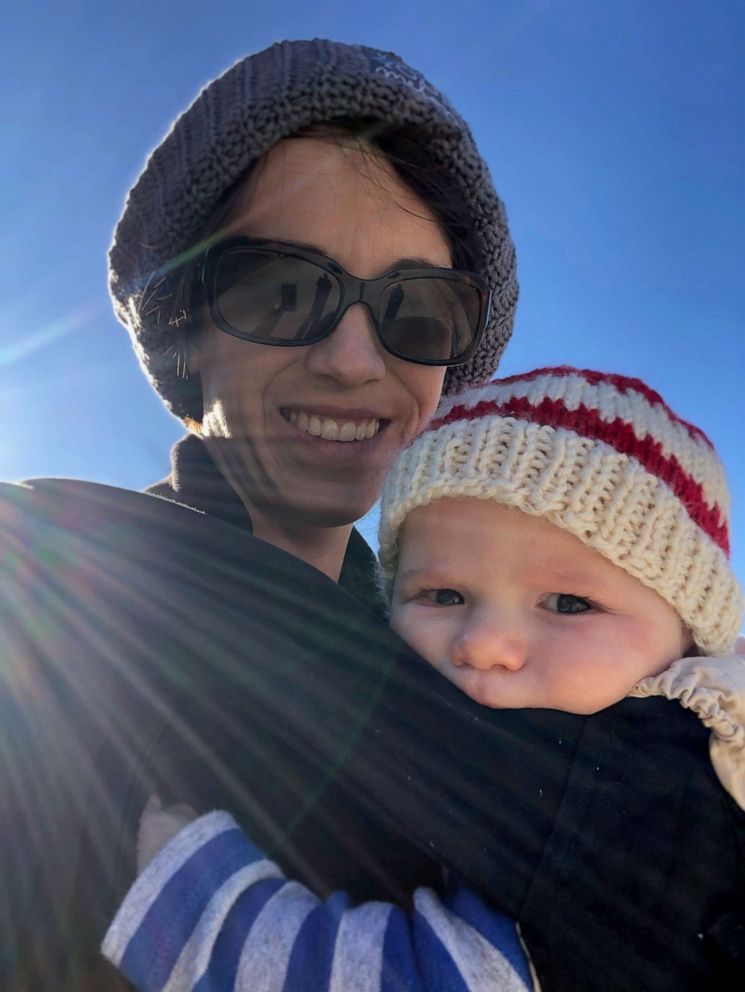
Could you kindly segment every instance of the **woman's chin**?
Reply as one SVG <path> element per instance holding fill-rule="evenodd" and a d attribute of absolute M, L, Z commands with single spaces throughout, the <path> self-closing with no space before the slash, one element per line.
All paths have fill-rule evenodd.
<path fill-rule="evenodd" d="M 288 510 L 296 526 L 304 524 L 308 527 L 317 528 L 336 528 L 352 525 L 367 513 L 375 502 L 375 498 L 339 499 L 337 494 L 337 498 L 333 500 L 315 500 L 311 498 L 297 502 Z"/>

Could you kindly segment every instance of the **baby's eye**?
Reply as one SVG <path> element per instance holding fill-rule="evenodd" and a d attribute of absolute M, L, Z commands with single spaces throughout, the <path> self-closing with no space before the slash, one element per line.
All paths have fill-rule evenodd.
<path fill-rule="evenodd" d="M 560 594 L 551 594 L 543 599 L 540 605 L 546 609 L 561 614 L 575 614 L 584 613 L 595 608 L 593 603 L 585 598 L 570 594 Z"/>
<path fill-rule="evenodd" d="M 452 606 L 463 605 L 465 602 L 464 597 L 456 590 L 448 588 L 442 588 L 438 589 L 424 590 L 421 595 L 423 599 L 435 605 L 442 606 Z"/>

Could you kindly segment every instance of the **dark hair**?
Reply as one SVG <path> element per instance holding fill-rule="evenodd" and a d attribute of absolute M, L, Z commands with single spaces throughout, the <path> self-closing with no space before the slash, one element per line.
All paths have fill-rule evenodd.
<path fill-rule="evenodd" d="M 405 186 L 418 196 L 434 215 L 449 244 L 454 268 L 470 271 L 479 271 L 484 263 L 480 242 L 469 214 L 468 204 L 450 172 L 434 162 L 430 154 L 425 151 L 426 143 L 419 128 L 401 125 L 394 125 L 357 118 L 341 118 L 330 122 L 327 126 L 311 128 L 300 134 L 317 137 L 325 134 L 330 137 L 347 135 L 364 142 L 383 154 Z"/>
<path fill-rule="evenodd" d="M 434 162 L 425 150 L 426 146 L 421 129 L 414 126 L 397 125 L 361 118 L 338 118 L 322 124 L 307 127 L 288 137 L 327 138 L 336 141 L 351 138 L 360 150 L 367 148 L 383 155 L 404 185 L 426 204 L 441 228 L 449 245 L 453 268 L 469 271 L 479 271 L 484 263 L 481 245 L 464 196 L 450 172 Z M 234 207 L 247 179 L 264 162 L 260 157 L 224 192 L 200 233 L 197 246 L 183 266 L 178 278 L 171 321 L 179 332 L 178 363 L 194 406 L 201 406 L 201 385 L 198 374 L 188 372 L 188 341 L 197 331 L 195 289 L 196 266 L 203 245 L 219 236 L 233 212 Z M 190 419 L 188 424 L 193 428 L 198 427 L 198 422 Z"/>

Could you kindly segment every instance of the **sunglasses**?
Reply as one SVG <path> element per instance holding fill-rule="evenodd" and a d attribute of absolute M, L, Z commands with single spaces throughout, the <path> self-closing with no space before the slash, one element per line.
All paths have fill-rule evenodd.
<path fill-rule="evenodd" d="M 397 358 L 422 365 L 451 366 L 466 362 L 476 350 L 488 320 L 491 294 L 485 280 L 475 273 L 443 268 L 405 266 L 373 279 L 360 279 L 349 274 L 335 261 L 318 252 L 288 243 L 235 237 L 210 246 L 202 256 L 200 278 L 210 316 L 220 330 L 254 343 L 285 347 L 309 346 L 329 336 L 349 307 L 361 302 L 368 308 L 380 346 Z"/>

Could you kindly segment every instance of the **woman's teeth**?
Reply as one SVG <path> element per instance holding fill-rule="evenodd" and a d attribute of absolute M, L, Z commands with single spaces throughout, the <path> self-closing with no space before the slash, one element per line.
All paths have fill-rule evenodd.
<path fill-rule="evenodd" d="M 373 418 L 360 421 L 339 421 L 329 418 L 325 418 L 303 412 L 289 411 L 287 414 L 289 421 L 302 431 L 326 440 L 346 442 L 370 439 L 378 433 L 380 426 L 380 422 L 377 418 Z"/>

